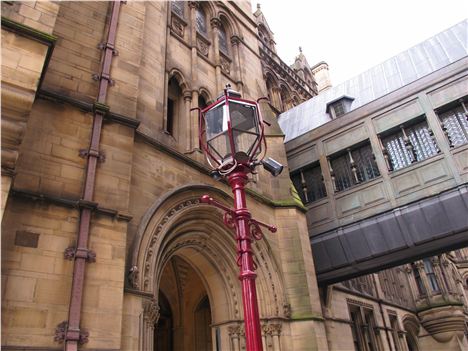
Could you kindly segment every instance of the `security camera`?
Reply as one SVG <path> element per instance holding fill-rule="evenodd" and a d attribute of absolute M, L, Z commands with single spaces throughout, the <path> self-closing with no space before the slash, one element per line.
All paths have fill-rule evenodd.
<path fill-rule="evenodd" d="M 222 176 L 221 175 L 217 170 L 214 170 L 210 172 L 211 177 L 216 181 L 217 181 L 221 180 Z"/>
<path fill-rule="evenodd" d="M 284 166 L 275 160 L 269 157 L 269 158 L 261 162 L 264 168 L 264 169 L 271 173 L 274 177 L 278 176 L 282 171 L 284 167 Z"/>

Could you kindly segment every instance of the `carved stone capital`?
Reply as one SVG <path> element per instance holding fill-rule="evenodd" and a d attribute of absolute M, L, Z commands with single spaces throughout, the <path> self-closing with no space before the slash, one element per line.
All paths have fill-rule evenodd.
<path fill-rule="evenodd" d="M 199 7 L 200 5 L 198 1 L 188 1 L 188 6 L 191 8 L 195 8 L 195 9 Z"/>
<path fill-rule="evenodd" d="M 282 325 L 278 323 L 274 324 L 270 324 L 269 327 L 272 335 L 280 336 L 282 329 Z"/>
<path fill-rule="evenodd" d="M 241 334 L 241 330 L 240 326 L 236 325 L 238 326 L 229 326 L 228 329 L 228 333 L 230 337 L 234 337 L 239 338 L 239 337 Z"/>
<path fill-rule="evenodd" d="M 213 29 L 214 28 L 219 28 L 221 25 L 221 20 L 219 18 L 215 17 L 213 17 L 212 19 L 211 17 L 210 23 Z"/>
<path fill-rule="evenodd" d="M 238 36 L 236 35 L 232 35 L 230 41 L 231 39 L 231 43 L 234 47 L 234 45 L 238 45 L 241 41 L 241 38 Z"/>
<path fill-rule="evenodd" d="M 160 308 L 155 299 L 151 299 L 153 300 L 145 300 L 143 303 L 143 309 L 144 317 L 145 321 L 146 321 L 152 325 L 156 324 L 159 318 L 160 314 Z"/>

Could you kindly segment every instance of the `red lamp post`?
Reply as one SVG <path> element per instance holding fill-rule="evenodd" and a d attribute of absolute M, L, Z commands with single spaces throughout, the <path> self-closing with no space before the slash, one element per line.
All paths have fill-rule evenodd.
<path fill-rule="evenodd" d="M 256 166 L 262 163 L 274 176 L 281 172 L 283 166 L 271 159 L 261 162 L 266 151 L 266 143 L 264 135 L 264 124 L 259 109 L 258 102 L 241 99 L 241 95 L 227 86 L 223 94 L 215 102 L 204 109 L 199 111 L 200 115 L 200 145 L 213 169 L 213 175 L 218 178 L 225 177 L 230 185 L 234 196 L 234 209 L 230 209 L 207 195 L 201 197 L 200 202 L 213 205 L 225 211 L 224 216 L 224 223 L 230 228 L 235 230 L 235 238 L 237 242 L 237 264 L 240 269 L 239 278 L 241 282 L 247 351 L 263 351 L 255 280 L 256 276 L 251 245 L 253 240 L 260 240 L 263 235 L 260 227 L 265 227 L 272 232 L 276 232 L 276 227 L 268 225 L 253 219 L 246 205 L 245 186 L 248 181 L 248 174 L 253 172 Z"/>

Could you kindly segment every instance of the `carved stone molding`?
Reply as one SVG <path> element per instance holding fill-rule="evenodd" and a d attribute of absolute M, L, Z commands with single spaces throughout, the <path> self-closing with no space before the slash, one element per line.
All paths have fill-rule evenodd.
<path fill-rule="evenodd" d="M 278 323 L 274 323 L 276 324 L 271 324 L 269 325 L 270 333 L 273 335 L 280 335 L 282 330 L 282 324 Z"/>
<path fill-rule="evenodd" d="M 144 270 L 143 274 L 144 278 L 143 284 L 143 288 L 147 289 L 149 285 L 150 273 L 152 258 L 154 251 L 154 247 L 158 239 L 159 235 L 165 226 L 173 216 L 182 210 L 188 207 L 196 206 L 200 203 L 198 198 L 194 198 L 192 199 L 188 199 L 169 210 L 162 219 L 153 234 L 150 240 L 145 259 Z"/>
<path fill-rule="evenodd" d="M 156 324 L 159 318 L 160 314 L 160 308 L 156 300 L 152 299 L 154 300 L 147 300 L 143 301 L 143 308 L 144 318 L 149 324 L 154 325 Z"/>
<path fill-rule="evenodd" d="M 212 17 L 214 18 L 211 18 L 210 23 L 213 28 L 218 28 L 220 27 L 222 23 L 220 19 L 216 17 Z"/>
<path fill-rule="evenodd" d="M 228 333 L 231 338 L 234 337 L 239 338 L 241 334 L 241 326 L 237 325 L 235 326 L 229 326 L 228 329 Z"/>
<path fill-rule="evenodd" d="M 198 35 L 196 40 L 197 48 L 200 53 L 201 54 L 206 57 L 208 57 L 209 49 L 209 45 L 210 45 L 209 41 L 202 37 Z"/>
<path fill-rule="evenodd" d="M 291 304 L 289 303 L 284 303 L 283 306 L 283 314 L 285 318 L 291 318 L 292 313 Z"/>
<path fill-rule="evenodd" d="M 130 286 L 131 287 L 135 289 L 139 289 L 139 281 L 138 283 L 139 275 L 139 270 L 137 266 L 132 266 L 129 271 L 128 276 L 128 282 Z"/>
<path fill-rule="evenodd" d="M 222 71 L 226 73 L 226 74 L 230 74 L 231 66 L 231 60 L 223 55 L 220 55 L 220 63 Z"/>
<path fill-rule="evenodd" d="M 174 33 L 183 38 L 186 25 L 186 22 L 179 18 L 178 16 L 172 15 L 171 18 L 171 28 Z"/>

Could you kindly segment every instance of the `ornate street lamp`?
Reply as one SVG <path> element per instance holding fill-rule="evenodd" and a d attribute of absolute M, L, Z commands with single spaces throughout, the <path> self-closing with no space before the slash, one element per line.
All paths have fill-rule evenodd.
<path fill-rule="evenodd" d="M 201 197 L 200 202 L 213 205 L 224 210 L 224 223 L 231 229 L 235 229 L 235 238 L 237 242 L 237 264 L 240 268 L 239 278 L 242 284 L 243 309 L 244 313 L 246 344 L 247 351 L 263 351 L 255 281 L 256 276 L 251 245 L 253 240 L 259 240 L 263 237 L 261 227 L 265 227 L 272 232 L 276 232 L 276 227 L 265 224 L 252 218 L 246 205 L 245 186 L 248 181 L 248 174 L 253 173 L 256 166 L 261 164 L 271 173 L 276 176 L 282 171 L 283 166 L 272 159 L 262 161 L 267 149 L 264 133 L 264 124 L 260 112 L 258 102 L 242 99 L 240 94 L 233 91 L 228 84 L 222 95 L 213 103 L 204 109 L 199 111 L 200 132 L 199 136 L 200 145 L 213 169 L 212 173 L 215 178 L 226 177 L 234 195 L 234 209 L 230 209 L 207 195 Z"/>

